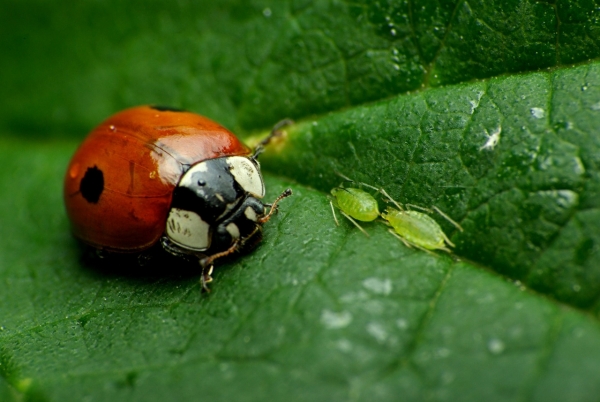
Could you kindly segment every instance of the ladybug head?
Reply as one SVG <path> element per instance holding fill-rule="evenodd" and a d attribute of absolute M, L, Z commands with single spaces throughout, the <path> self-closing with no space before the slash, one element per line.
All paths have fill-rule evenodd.
<path fill-rule="evenodd" d="M 229 156 L 202 161 L 194 165 L 182 176 L 178 185 L 174 191 L 171 207 L 167 224 L 167 236 L 176 243 L 185 248 L 196 250 L 205 250 L 211 246 L 213 232 L 225 222 L 231 222 L 233 218 L 239 216 L 242 209 L 247 211 L 246 199 L 253 198 L 259 205 L 254 206 L 259 216 L 263 213 L 263 206 L 258 199 L 264 196 L 264 183 L 257 165 L 250 158 L 239 156 Z"/>

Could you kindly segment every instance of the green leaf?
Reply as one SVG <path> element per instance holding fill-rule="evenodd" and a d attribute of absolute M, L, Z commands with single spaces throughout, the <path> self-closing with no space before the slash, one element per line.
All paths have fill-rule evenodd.
<path fill-rule="evenodd" d="M 600 55 L 596 1 L 559 0 L 555 1 L 516 0 L 498 2 L 367 0 L 356 2 L 329 0 L 240 1 L 235 0 L 180 2 L 175 5 L 167 1 L 89 2 L 74 5 L 67 1 L 49 2 L 42 0 L 5 0 L 0 21 L 1 72 L 0 128 L 38 135 L 80 135 L 116 110 L 142 103 L 168 104 L 200 111 L 228 126 L 246 129 L 267 128 L 283 117 L 301 118 L 384 98 L 429 86 L 441 86 L 470 80 L 586 61 Z"/>
<path fill-rule="evenodd" d="M 464 226 L 465 232 L 454 237 L 457 246 L 456 253 L 485 265 L 528 286 L 575 306 L 594 311 L 600 291 L 600 257 L 595 248 L 600 241 L 599 189 L 600 144 L 595 134 L 600 128 L 600 64 L 592 64 L 578 68 L 514 77 L 497 78 L 485 82 L 442 88 L 353 109 L 300 124 L 290 130 L 287 143 L 270 160 L 268 153 L 262 163 L 270 170 L 286 172 L 297 181 L 314 186 L 325 192 L 339 182 L 333 171 L 352 172 L 354 178 L 385 189 L 398 200 L 426 206 L 435 205 L 448 212 Z M 450 231 L 452 226 L 446 222 L 445 228 Z"/>
<path fill-rule="evenodd" d="M 321 0 L 186 2 L 56 2 L 9 0 L 0 16 L 0 161 L 0 282 L 0 401 L 143 400 L 220 400 L 595 401 L 600 391 L 600 334 L 598 298 L 600 294 L 600 172 L 600 63 L 589 60 L 599 56 L 596 3 L 567 1 L 443 2 Z M 217 266 L 211 294 L 201 294 L 197 274 L 179 273 L 176 266 L 142 274 L 132 266 L 109 270 L 90 265 L 72 236 L 61 204 L 64 169 L 83 134 L 117 109 L 140 103 L 172 104 L 205 114 L 257 140 L 275 121 L 288 116 L 298 120 L 261 158 L 270 200 L 289 186 L 295 191 L 265 227 L 263 242 L 251 253 Z M 340 182 L 335 171 L 383 188 L 401 202 L 439 207 L 466 228 L 461 234 L 441 218 L 438 222 L 457 245 L 453 254 L 429 254 L 403 246 L 381 222 L 364 223 L 369 239 L 345 220 L 336 228 L 326 194 Z"/>

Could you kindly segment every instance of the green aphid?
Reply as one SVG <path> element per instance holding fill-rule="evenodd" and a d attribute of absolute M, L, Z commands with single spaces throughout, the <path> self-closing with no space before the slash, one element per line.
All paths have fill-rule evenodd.
<path fill-rule="evenodd" d="M 447 237 L 437 222 L 428 215 L 424 213 L 412 210 L 399 210 L 392 208 L 388 208 L 381 215 L 383 219 L 387 221 L 392 228 L 390 232 L 400 239 L 408 246 L 414 246 L 421 249 L 450 251 L 446 246 L 454 247 L 455 246 Z"/>
<path fill-rule="evenodd" d="M 334 206 L 367 236 L 367 232 L 355 221 L 371 222 L 380 217 L 391 227 L 390 232 L 408 247 L 414 247 L 429 252 L 436 250 L 450 251 L 449 247 L 455 246 L 449 239 L 435 220 L 425 213 L 409 209 L 413 208 L 430 213 L 434 210 L 455 226 L 458 230 L 463 231 L 462 227 L 436 207 L 432 206 L 433 210 L 410 204 L 405 207 L 396 201 L 382 188 L 378 188 L 365 183 L 355 182 L 340 173 L 336 173 L 349 182 L 374 189 L 380 193 L 390 202 L 394 204 L 396 208 L 389 207 L 381 214 L 376 199 L 369 193 L 359 188 L 349 187 L 337 187 L 331 190 L 333 198 L 330 202 L 335 222 L 339 225 L 335 212 Z"/>
<path fill-rule="evenodd" d="M 452 252 L 447 246 L 452 247 L 456 246 L 449 239 L 435 220 L 425 213 L 404 208 L 397 202 L 390 197 L 384 189 L 378 190 L 395 205 L 398 209 L 388 207 L 380 216 L 392 227 L 389 231 L 403 242 L 408 247 L 415 247 L 428 252 L 432 250 L 442 250 L 448 252 Z M 438 208 L 434 206 L 432 208 L 462 232 L 463 228 L 456 222 L 445 214 Z M 407 204 L 407 208 L 411 207 L 432 213 L 433 211 L 423 207 Z"/>
<path fill-rule="evenodd" d="M 377 219 L 380 215 L 378 204 L 374 197 L 364 190 L 357 188 L 336 187 L 330 191 L 334 199 L 330 199 L 330 203 L 335 223 L 339 226 L 334 207 L 339 209 L 340 213 L 348 219 L 368 237 L 368 233 L 355 221 L 369 222 Z M 347 181 L 353 182 L 353 181 L 341 175 Z"/>

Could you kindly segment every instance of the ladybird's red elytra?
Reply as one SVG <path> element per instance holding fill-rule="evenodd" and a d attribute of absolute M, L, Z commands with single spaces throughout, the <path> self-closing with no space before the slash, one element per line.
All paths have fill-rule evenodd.
<path fill-rule="evenodd" d="M 159 244 L 172 255 L 197 258 L 202 268 L 202 283 L 210 282 L 210 272 L 215 259 L 232 253 L 249 240 L 260 235 L 261 227 L 269 218 L 279 200 L 291 194 L 287 189 L 269 208 L 259 200 L 264 196 L 264 184 L 256 158 L 268 140 L 263 142 L 254 152 L 239 141 L 233 133 L 209 119 L 193 113 L 165 107 L 140 106 L 125 110 L 110 117 L 91 132 L 75 153 L 65 174 L 64 195 L 66 209 L 74 235 L 83 242 L 97 249 L 115 253 L 142 253 Z M 277 134 L 275 129 L 270 138 Z"/>

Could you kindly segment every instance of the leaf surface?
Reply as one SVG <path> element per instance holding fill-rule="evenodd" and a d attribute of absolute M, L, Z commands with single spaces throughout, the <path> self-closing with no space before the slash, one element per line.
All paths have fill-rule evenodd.
<path fill-rule="evenodd" d="M 5 289 L 0 295 L 0 401 L 55 401 L 262 400 L 553 401 L 595 401 L 600 391 L 599 258 L 600 140 L 600 66 L 595 2 L 549 1 L 468 2 L 462 1 L 240 1 L 71 3 L 9 0 L 0 14 L 0 132 L 0 277 Z M 168 104 L 200 112 L 236 129 L 255 143 L 275 121 L 291 116 L 298 121 L 261 158 L 270 200 L 289 186 L 295 195 L 281 203 L 279 213 L 265 226 L 264 240 L 255 251 L 217 266 L 211 295 L 199 293 L 198 275 L 173 270 L 143 273 L 131 266 L 108 271 L 89 264 L 70 234 L 62 203 L 62 179 L 67 162 L 86 131 L 118 109 L 141 103 Z M 336 228 L 326 194 L 341 182 L 335 171 L 385 189 L 400 202 L 439 207 L 466 228 L 462 234 L 441 218 L 435 217 L 457 246 L 453 254 L 429 254 L 403 246 L 381 222 L 363 224 L 369 239 L 345 220 Z"/>

